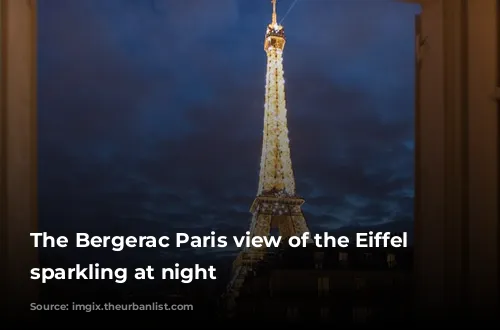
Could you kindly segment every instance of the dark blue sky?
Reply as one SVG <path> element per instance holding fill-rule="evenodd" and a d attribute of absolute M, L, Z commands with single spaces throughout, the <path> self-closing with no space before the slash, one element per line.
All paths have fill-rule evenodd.
<path fill-rule="evenodd" d="M 266 58 L 263 48 L 264 31 L 270 20 L 270 0 L 39 0 L 39 93 L 40 213 L 42 230 L 67 234 L 76 231 L 159 235 L 176 231 L 207 234 L 213 229 L 222 234 L 241 234 L 248 228 L 250 220 L 249 208 L 256 194 L 262 134 Z M 305 214 L 311 229 L 318 231 L 354 224 L 370 224 L 399 220 L 411 221 L 413 198 L 413 116 L 414 56 L 413 17 L 418 10 L 416 6 L 381 0 L 300 0 L 283 22 L 287 35 L 284 59 L 291 145 L 298 192 L 306 199 Z M 282 16 L 294 0 L 280 0 L 277 13 Z"/>

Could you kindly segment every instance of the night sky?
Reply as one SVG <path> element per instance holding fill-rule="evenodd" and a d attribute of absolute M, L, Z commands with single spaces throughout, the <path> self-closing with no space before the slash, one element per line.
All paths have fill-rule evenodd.
<path fill-rule="evenodd" d="M 271 18 L 270 0 L 39 0 L 39 162 L 40 230 L 72 236 L 77 231 L 105 234 L 160 235 L 181 232 L 208 235 L 211 229 L 222 235 L 239 235 L 247 231 L 250 221 L 249 208 L 257 191 L 262 135 L 266 58 L 263 46 L 264 31 Z M 299 0 L 283 21 L 287 37 L 284 60 L 291 147 L 298 193 L 307 200 L 303 209 L 310 228 L 314 233 L 352 225 L 371 225 L 396 221 L 412 221 L 413 201 L 414 17 L 418 10 L 416 6 L 381 0 Z M 277 2 L 279 19 L 285 14 L 294 0 L 282 0 Z"/>

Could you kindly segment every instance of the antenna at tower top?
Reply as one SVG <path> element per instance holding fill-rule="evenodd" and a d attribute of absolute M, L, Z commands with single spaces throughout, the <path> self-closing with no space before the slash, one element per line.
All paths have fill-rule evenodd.
<path fill-rule="evenodd" d="M 272 19 L 272 25 L 277 25 L 277 20 L 276 5 L 276 1 L 278 0 L 271 0 L 273 8 Z"/>

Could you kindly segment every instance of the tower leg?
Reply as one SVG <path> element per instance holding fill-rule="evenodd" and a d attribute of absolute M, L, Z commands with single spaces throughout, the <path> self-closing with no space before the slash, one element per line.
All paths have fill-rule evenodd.
<path fill-rule="evenodd" d="M 298 215 L 291 216 L 292 223 L 293 227 L 294 235 L 298 235 L 297 236 L 301 235 L 306 232 L 310 232 L 310 231 L 306 223 L 304 216 L 302 214 Z"/>
<path fill-rule="evenodd" d="M 292 225 L 294 229 L 294 235 L 298 236 L 302 236 L 306 232 L 310 233 L 310 231 L 307 225 L 304 217 L 302 213 L 299 214 L 301 215 L 295 215 L 291 216 L 291 219 Z M 313 241 L 311 237 L 307 240 L 307 243 L 312 243 Z"/>
<path fill-rule="evenodd" d="M 270 232 L 271 228 L 271 215 L 259 214 L 258 213 L 253 216 L 252 221 L 250 232 L 251 237 L 256 236 L 268 236 Z"/>
<path fill-rule="evenodd" d="M 269 236 L 271 229 L 271 223 L 272 217 L 269 215 L 255 213 L 253 217 L 250 230 L 250 237 L 258 236 L 265 237 Z M 265 251 L 265 247 L 260 248 L 252 247 L 247 247 L 244 252 L 251 253 L 256 257 L 264 254 Z"/>

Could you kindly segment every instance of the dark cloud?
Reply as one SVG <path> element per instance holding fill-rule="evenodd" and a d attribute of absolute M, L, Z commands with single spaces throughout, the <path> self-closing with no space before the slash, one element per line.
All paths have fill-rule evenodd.
<path fill-rule="evenodd" d="M 262 48 L 263 31 L 270 18 L 269 2 L 218 0 L 150 0 L 44 0 L 39 3 L 40 208 L 42 227 L 55 231 L 91 231 L 159 234 L 183 231 L 202 234 L 214 230 L 233 235 L 241 234 L 249 227 L 249 210 L 257 189 L 264 101 L 265 54 Z M 352 224 L 366 224 L 411 219 L 413 190 L 413 17 L 417 7 L 386 1 L 305 1 L 299 1 L 284 21 L 288 37 L 285 53 L 285 70 L 292 152 L 299 193 L 306 198 L 305 213 L 312 229 L 321 230 Z M 279 8 L 281 14 L 292 1 L 282 1 Z"/>

